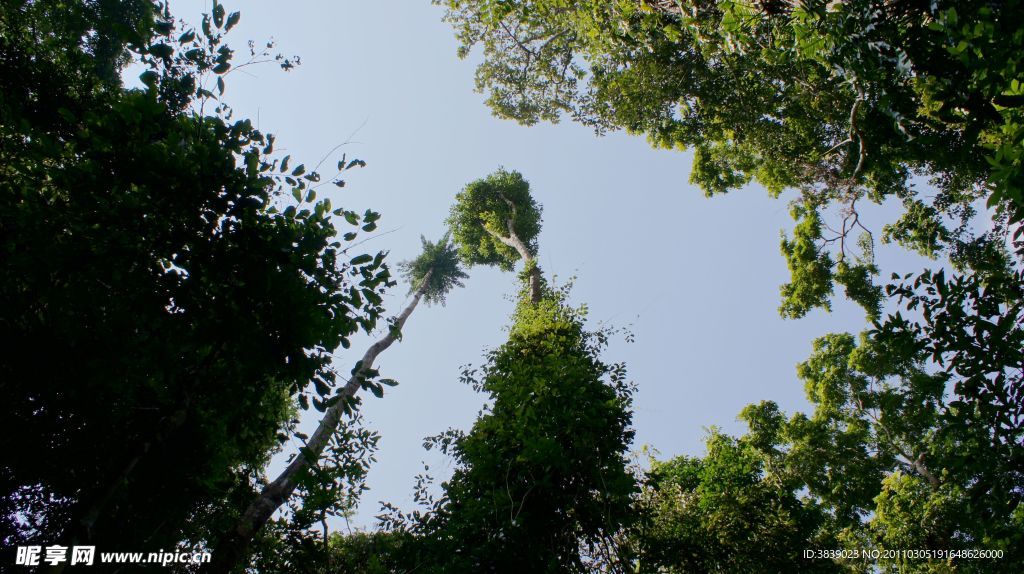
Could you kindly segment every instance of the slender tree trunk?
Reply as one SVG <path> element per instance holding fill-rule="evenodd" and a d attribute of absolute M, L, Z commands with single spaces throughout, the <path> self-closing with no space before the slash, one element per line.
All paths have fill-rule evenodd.
<path fill-rule="evenodd" d="M 938 491 L 941 486 L 940 480 L 932 473 L 929 470 L 925 464 L 925 453 L 921 452 L 918 457 L 911 462 L 910 467 L 927 480 L 934 491 Z"/>
<path fill-rule="evenodd" d="M 228 574 L 245 556 L 254 536 L 289 498 L 297 486 L 298 477 L 303 470 L 316 465 L 331 438 L 337 430 L 343 415 L 346 402 L 361 388 L 378 355 L 388 348 L 397 340 L 406 321 L 418 304 L 425 293 L 433 271 L 429 271 L 422 280 L 410 303 L 397 318 L 395 323 L 386 335 L 368 348 L 359 364 L 358 369 L 338 394 L 337 401 L 326 410 L 318 426 L 305 445 L 286 468 L 252 501 L 237 522 L 216 547 L 212 561 L 200 571 L 204 574 Z"/>
<path fill-rule="evenodd" d="M 512 232 L 511 222 L 509 222 L 510 237 L 503 236 L 488 229 L 489 233 L 500 241 L 516 250 L 524 261 L 529 273 L 529 278 L 531 297 L 532 303 L 538 303 L 541 299 L 541 272 L 533 256 L 526 247 L 524 243 Z"/>
<path fill-rule="evenodd" d="M 502 199 L 507 203 L 512 212 L 512 217 L 506 218 L 506 226 L 509 236 L 504 236 L 484 226 L 485 230 L 504 244 L 514 249 L 524 261 L 529 274 L 531 301 L 537 304 L 541 299 L 541 273 L 533 255 L 524 243 L 514 231 L 514 219 L 517 211 L 514 203 L 500 193 Z"/>

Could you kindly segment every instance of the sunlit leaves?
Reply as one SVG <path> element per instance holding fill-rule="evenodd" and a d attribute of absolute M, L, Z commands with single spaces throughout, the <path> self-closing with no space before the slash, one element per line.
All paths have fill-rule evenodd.
<path fill-rule="evenodd" d="M 549 293 L 540 304 L 519 305 L 507 342 L 490 354 L 481 372 L 466 371 L 467 380 L 488 394 L 490 404 L 467 434 L 457 437 L 450 446 L 458 464 L 452 478 L 445 485 L 445 500 L 427 529 L 430 540 L 437 542 L 430 559 L 443 572 L 473 572 L 495 568 L 512 568 L 518 571 L 582 572 L 581 545 L 603 544 L 628 517 L 629 499 L 635 488 L 633 479 L 626 470 L 625 451 L 632 437 L 629 408 L 632 389 L 621 366 L 604 364 L 597 357 L 603 346 L 583 329 L 581 313 L 565 305 L 563 290 Z"/>
<path fill-rule="evenodd" d="M 832 3 L 616 1 L 605 2 L 437 0 L 455 30 L 463 57 L 476 47 L 483 51 L 476 82 L 495 114 L 529 124 L 569 117 L 602 132 L 616 128 L 646 136 L 653 146 L 694 150 L 691 180 L 709 195 L 737 189 L 754 180 L 774 195 L 794 188 L 842 238 L 799 235 L 784 247 L 792 275 L 783 292 L 782 314 L 796 318 L 816 307 L 827 307 L 835 281 L 874 318 L 878 313 L 872 261 L 853 262 L 843 249 L 848 219 L 835 226 L 825 219 L 835 211 L 855 213 L 858 199 L 881 204 L 891 197 L 904 201 L 907 214 L 889 229 L 888 237 L 929 256 L 951 254 L 960 268 L 980 269 L 991 263 L 990 252 L 975 247 L 1001 245 L 1014 228 L 1006 223 L 1024 216 L 1021 201 L 1022 118 L 1020 68 L 1024 30 L 1012 15 L 1020 11 L 1020 0 L 1000 5 L 968 2 L 899 5 L 865 0 Z M 985 197 L 1001 211 L 988 232 L 978 232 L 975 201 Z M 914 175 L 932 176 L 935 194 L 915 189 Z M 858 218 L 853 226 L 873 228 Z"/>
<path fill-rule="evenodd" d="M 822 234 L 822 222 L 818 211 L 797 205 L 793 209 L 793 216 L 798 222 L 794 229 L 792 239 L 782 238 L 781 249 L 786 259 L 791 275 L 791 282 L 781 286 L 783 301 L 779 312 L 784 316 L 797 318 L 804 315 L 814 307 L 830 308 L 829 297 L 832 292 L 832 270 L 833 264 L 830 254 L 821 248 Z"/>
<path fill-rule="evenodd" d="M 454 243 L 458 248 L 460 257 L 468 265 L 495 265 L 504 270 L 511 270 L 520 256 L 516 249 L 501 238 L 511 239 L 513 235 L 521 241 L 530 253 L 536 253 L 536 244 L 541 225 L 541 208 L 531 196 L 529 185 L 520 173 L 501 169 L 488 177 L 470 183 L 456 197 L 456 204 L 452 207 L 448 222 Z"/>

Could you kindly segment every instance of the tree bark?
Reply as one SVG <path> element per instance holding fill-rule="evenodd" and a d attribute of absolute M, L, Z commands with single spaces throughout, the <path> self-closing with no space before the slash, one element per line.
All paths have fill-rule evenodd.
<path fill-rule="evenodd" d="M 938 491 L 941 486 L 939 479 L 930 472 L 925 464 L 925 453 L 921 452 L 917 458 L 913 460 L 910 465 L 916 472 L 927 480 L 934 491 Z"/>
<path fill-rule="evenodd" d="M 514 203 L 503 195 L 499 193 L 501 197 L 509 206 L 512 212 L 512 216 L 506 219 L 506 226 L 509 236 L 504 236 L 484 226 L 485 230 L 494 237 L 504 244 L 514 249 L 524 261 L 529 272 L 529 277 L 531 297 L 531 302 L 537 304 L 541 299 L 541 273 L 533 255 L 524 243 L 514 231 L 514 219 L 517 211 Z"/>
<path fill-rule="evenodd" d="M 656 12 L 663 14 L 675 16 L 681 15 L 683 12 L 680 4 L 674 0 L 641 0 L 641 3 L 646 5 Z"/>
<path fill-rule="evenodd" d="M 326 410 L 318 426 L 305 445 L 286 468 L 271 482 L 265 486 L 259 495 L 252 501 L 232 528 L 216 547 L 211 562 L 199 571 L 204 574 L 229 574 L 245 556 L 254 536 L 293 493 L 300 473 L 311 466 L 315 466 L 341 421 L 347 400 L 357 393 L 377 357 L 397 340 L 405 323 L 424 295 L 433 271 L 429 271 L 424 277 L 412 300 L 397 318 L 396 322 L 386 335 L 368 348 L 359 364 L 358 369 L 338 394 L 338 400 Z"/>

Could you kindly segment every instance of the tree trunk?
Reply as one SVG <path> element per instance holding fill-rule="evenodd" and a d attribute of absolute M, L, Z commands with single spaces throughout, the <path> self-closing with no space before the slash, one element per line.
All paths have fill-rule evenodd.
<path fill-rule="evenodd" d="M 249 505 L 237 522 L 217 546 L 211 562 L 199 571 L 204 574 L 229 574 L 245 556 L 254 536 L 289 498 L 296 488 L 299 475 L 302 471 L 317 464 L 319 459 L 339 425 L 348 399 L 357 393 L 378 355 L 389 347 L 397 340 L 406 321 L 418 304 L 425 293 L 433 271 L 429 271 L 422 280 L 410 303 L 397 318 L 396 322 L 386 335 L 368 348 L 359 364 L 359 369 L 339 392 L 337 401 L 325 411 L 316 430 L 292 461 Z"/>
<path fill-rule="evenodd" d="M 529 273 L 531 301 L 537 304 L 541 299 L 541 272 L 536 263 L 534 256 L 515 232 L 514 227 L 514 219 L 517 210 L 513 202 L 507 198 L 503 194 L 499 194 L 512 210 L 512 217 L 506 218 L 506 226 L 509 236 L 504 236 L 484 226 L 485 230 L 504 244 L 515 249 L 525 263 Z"/>
<path fill-rule="evenodd" d="M 524 261 L 529 273 L 529 277 L 531 300 L 534 303 L 538 303 L 541 299 L 541 274 L 540 269 L 537 265 L 534 257 L 529 252 L 525 245 L 511 230 L 511 222 L 509 222 L 510 237 L 503 236 L 488 229 L 487 231 L 500 241 L 516 250 Z"/>

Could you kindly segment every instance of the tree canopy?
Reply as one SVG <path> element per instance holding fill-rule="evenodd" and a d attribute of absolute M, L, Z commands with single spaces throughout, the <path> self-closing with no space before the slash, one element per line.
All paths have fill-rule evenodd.
<path fill-rule="evenodd" d="M 624 457 L 632 439 L 630 404 L 632 387 L 626 380 L 624 365 L 607 365 L 598 358 L 607 341 L 607 332 L 589 332 L 584 328 L 585 310 L 567 305 L 568 287 L 555 290 L 542 281 L 535 260 L 540 211 L 522 175 L 503 170 L 468 185 L 457 197 L 448 222 L 465 261 L 510 268 L 519 257 L 527 262 L 518 304 L 510 325 L 508 341 L 487 355 L 482 371 L 466 367 L 461 380 L 488 395 L 489 402 L 468 433 L 452 431 L 426 441 L 455 459 L 454 475 L 442 485 L 443 496 L 436 501 L 426 493 L 417 496 L 428 504 L 429 513 L 407 516 L 396 509 L 385 521 L 397 535 L 414 534 L 413 551 L 401 550 L 408 566 L 431 572 L 529 571 L 534 572 L 585 572 L 592 563 L 611 559 L 611 539 L 628 519 L 635 484 Z"/>
<path fill-rule="evenodd" d="M 479 45 L 484 55 L 475 78 L 494 114 L 526 124 L 572 118 L 599 131 L 618 129 L 646 135 L 654 146 L 693 149 L 691 180 L 710 195 L 735 190 L 754 180 L 775 196 L 790 188 L 799 193 L 793 213 L 798 222 L 794 237 L 781 245 L 791 270 L 791 282 L 783 287 L 782 315 L 797 317 L 828 303 L 835 282 L 875 317 L 879 302 L 873 251 L 876 240 L 895 242 L 928 256 L 947 252 L 959 268 L 984 270 L 1005 265 L 1004 240 L 1024 214 L 1020 161 L 1024 148 L 1019 89 L 1024 28 L 1019 25 L 1020 2 L 997 3 L 964 1 L 894 3 L 880 1 L 772 3 L 613 0 L 609 2 L 439 0 L 461 44 L 460 57 Z M 861 218 L 857 202 L 901 202 L 902 216 L 880 228 Z M 996 210 L 994 227 L 977 233 L 970 223 L 983 199 Z M 920 178 L 928 178 L 935 192 L 920 190 Z"/>
<path fill-rule="evenodd" d="M 938 572 L 1010 572 L 1020 569 L 1023 469 L 1021 465 L 1022 413 L 1022 318 L 1019 275 L 1012 283 L 982 287 L 976 277 L 947 278 L 941 273 L 924 273 L 909 281 L 892 284 L 889 289 L 902 301 L 903 312 L 921 311 L 922 319 L 911 320 L 896 312 L 859 337 L 835 333 L 816 340 L 811 357 L 797 368 L 814 411 L 786 417 L 771 401 L 750 405 L 741 414 L 750 432 L 737 440 L 713 433 L 704 459 L 685 458 L 654 464 L 642 499 L 650 517 L 631 537 L 641 566 L 655 568 L 662 563 L 673 571 L 758 572 L 753 564 L 776 560 L 829 571 Z M 848 554 L 805 561 L 800 549 L 846 549 Z M 924 549 L 947 553 L 943 556 L 869 555 L 883 550 Z M 973 560 L 967 552 L 981 549 L 1002 554 L 1000 559 Z M 737 544 L 721 554 L 695 551 Z M 777 550 L 757 556 L 768 542 Z M 757 545 L 743 544 L 757 536 Z"/>
<path fill-rule="evenodd" d="M 715 431 L 706 440 L 707 453 L 702 457 L 683 456 L 664 461 L 653 460 L 645 478 L 643 490 L 636 503 L 639 520 L 627 533 L 622 559 L 633 561 L 633 572 L 721 572 L 795 571 L 820 572 L 842 572 L 841 568 L 831 560 L 802 561 L 802 551 L 807 548 L 834 548 L 838 545 L 825 507 L 801 500 L 799 492 L 803 485 L 790 477 L 778 474 L 750 435 L 736 439 Z"/>
<path fill-rule="evenodd" d="M 518 260 L 531 258 L 537 252 L 537 241 L 541 226 L 541 207 L 532 199 L 528 182 L 518 172 L 501 169 L 488 177 L 471 182 L 457 196 L 448 221 L 453 240 L 458 247 L 462 260 L 469 265 L 494 265 L 508 272 Z"/>
<path fill-rule="evenodd" d="M 359 329 L 372 330 L 381 312 L 379 293 L 391 280 L 382 255 L 346 253 L 329 200 L 314 200 L 319 176 L 274 155 L 274 138 L 255 129 L 248 120 L 232 120 L 226 106 L 204 114 L 203 103 L 217 103 L 200 80 L 211 76 L 221 87 L 232 56 L 221 37 L 239 19 L 217 3 L 201 30 L 178 30 L 167 14 L 146 2 L 8 2 L 0 15 L 0 75 L 20 81 L 5 82 L 0 100 L 1 240 L 5 256 L 0 278 L 1 327 L 10 342 L 0 351 L 0 371 L 5 399 L 2 534 L 5 546 L 35 542 L 86 541 L 114 550 L 174 547 L 188 526 L 248 482 L 288 432 L 297 399 L 319 403 L 335 382 L 330 354 Z M 124 89 L 117 74 L 132 55 L 147 62 L 146 89 Z M 369 232 L 377 215 L 333 210 Z"/>
<path fill-rule="evenodd" d="M 444 304 L 447 295 L 454 287 L 464 287 L 463 281 L 468 276 L 463 270 L 455 247 L 447 235 L 437 242 L 431 242 L 421 236 L 422 251 L 419 256 L 409 261 L 405 261 L 399 264 L 399 270 L 409 284 L 410 294 L 415 293 L 420 287 L 425 287 L 423 296 L 425 301 L 430 304 L 437 303 Z"/>
<path fill-rule="evenodd" d="M 643 572 L 760 572 L 769 564 L 772 571 L 887 572 L 1012 572 L 1021 568 L 1022 505 L 1024 478 L 1020 445 L 1024 435 L 1022 339 L 1024 332 L 1019 274 L 1007 283 L 982 286 L 978 277 L 926 272 L 887 287 L 908 315 L 920 310 L 920 320 L 893 313 L 859 337 L 835 333 L 815 340 L 812 355 L 797 367 L 814 412 L 786 417 L 772 401 L 753 404 L 740 413 L 750 432 L 737 439 L 713 430 L 704 457 L 681 457 L 651 464 L 637 508 L 642 520 L 627 533 L 621 556 Z M 804 550 L 839 549 L 843 554 L 805 557 Z M 911 556 L 884 552 L 914 549 L 944 554 Z M 1000 557 L 978 559 L 969 553 L 983 549 Z"/>

